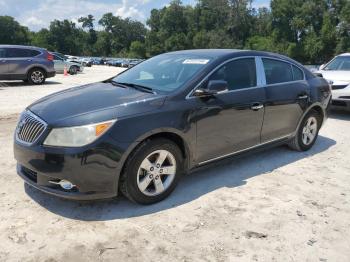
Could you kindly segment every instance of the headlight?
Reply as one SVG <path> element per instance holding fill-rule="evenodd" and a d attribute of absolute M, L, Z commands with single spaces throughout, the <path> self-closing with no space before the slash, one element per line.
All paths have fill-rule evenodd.
<path fill-rule="evenodd" d="M 110 128 L 116 120 L 87 125 L 71 127 L 57 128 L 52 129 L 47 137 L 44 142 L 44 145 L 50 146 L 71 147 L 78 147 L 83 146 L 89 144 L 93 142 Z"/>

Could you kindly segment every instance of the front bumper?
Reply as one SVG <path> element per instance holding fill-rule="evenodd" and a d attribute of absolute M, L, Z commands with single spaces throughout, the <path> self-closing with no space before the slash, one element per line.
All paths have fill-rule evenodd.
<path fill-rule="evenodd" d="M 102 146 L 93 147 L 79 151 L 77 149 L 47 148 L 40 146 L 27 146 L 15 141 L 14 146 L 14 154 L 17 161 L 17 172 L 19 176 L 23 178 L 26 183 L 46 193 L 64 198 L 78 200 L 87 200 L 111 198 L 117 196 L 118 190 L 118 183 L 120 168 L 119 164 L 122 153 L 111 146 Z M 57 181 L 65 179 L 77 186 L 71 190 L 65 190 L 58 185 L 53 184 L 48 181 Z"/>
<path fill-rule="evenodd" d="M 348 86 L 342 89 L 336 90 L 332 90 L 332 108 L 348 110 L 350 110 L 350 85 L 348 85 Z"/>

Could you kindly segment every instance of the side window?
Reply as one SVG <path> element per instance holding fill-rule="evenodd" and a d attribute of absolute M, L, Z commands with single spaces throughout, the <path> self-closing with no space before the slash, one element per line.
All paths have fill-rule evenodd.
<path fill-rule="evenodd" d="M 39 56 L 37 55 L 42 54 L 38 51 L 34 50 L 30 50 L 30 56 L 32 57 Z"/>
<path fill-rule="evenodd" d="M 19 58 L 28 57 L 32 57 L 32 53 L 30 52 L 33 51 L 28 49 L 14 48 L 8 48 L 7 51 L 7 57 L 12 58 Z"/>
<path fill-rule="evenodd" d="M 288 63 L 277 60 L 272 59 L 268 59 L 262 58 L 263 63 L 266 77 L 266 80 L 267 84 L 273 84 L 287 82 L 293 81 L 293 77 L 292 66 Z"/>
<path fill-rule="evenodd" d="M 256 66 L 254 58 L 243 58 L 241 59 L 235 60 L 227 63 L 216 71 L 216 72 L 209 77 L 209 81 L 212 80 L 224 80 L 228 82 L 228 89 L 231 90 L 241 89 L 253 87 L 257 86 Z"/>
<path fill-rule="evenodd" d="M 294 81 L 303 80 L 304 80 L 304 75 L 302 71 L 303 70 L 301 70 L 297 67 L 293 65 L 292 64 L 293 76 Z"/>
<path fill-rule="evenodd" d="M 5 58 L 6 56 L 6 50 L 4 48 L 0 48 L 0 58 Z"/>

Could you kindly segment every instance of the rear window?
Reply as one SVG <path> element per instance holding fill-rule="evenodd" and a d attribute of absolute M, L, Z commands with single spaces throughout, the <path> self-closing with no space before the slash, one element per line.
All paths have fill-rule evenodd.
<path fill-rule="evenodd" d="M 302 71 L 302 70 L 297 67 L 293 65 L 292 67 L 293 73 L 293 78 L 295 81 L 302 80 L 304 79 L 304 75 Z"/>
<path fill-rule="evenodd" d="M 293 81 L 293 75 L 292 68 L 290 64 L 282 61 L 270 59 L 268 59 L 262 58 L 266 77 L 266 80 L 267 84 L 273 84 L 287 82 Z"/>
<path fill-rule="evenodd" d="M 14 48 L 7 48 L 6 56 L 9 58 L 17 58 L 28 57 L 32 57 L 36 56 L 40 54 L 40 52 L 35 50 L 30 49 Z"/>

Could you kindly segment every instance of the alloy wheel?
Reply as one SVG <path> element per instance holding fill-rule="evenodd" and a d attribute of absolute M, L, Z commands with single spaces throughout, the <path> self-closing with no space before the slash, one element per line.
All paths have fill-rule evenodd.
<path fill-rule="evenodd" d="M 144 194 L 148 196 L 155 196 L 160 194 L 167 190 L 171 185 L 175 177 L 177 167 L 175 158 L 173 154 L 166 150 L 157 150 L 148 155 L 141 163 L 137 173 L 137 184 L 140 191 Z"/>
<path fill-rule="evenodd" d="M 33 71 L 31 75 L 31 78 L 32 82 L 37 84 L 42 83 L 45 77 L 43 73 L 40 71 Z"/>
<path fill-rule="evenodd" d="M 308 118 L 302 131 L 302 140 L 305 145 L 310 145 L 314 140 L 317 134 L 317 130 L 318 126 L 317 123 L 317 119 L 313 116 L 312 116 Z"/>

